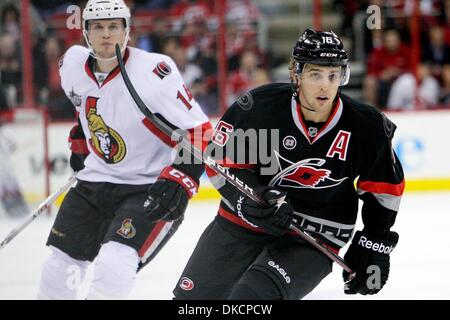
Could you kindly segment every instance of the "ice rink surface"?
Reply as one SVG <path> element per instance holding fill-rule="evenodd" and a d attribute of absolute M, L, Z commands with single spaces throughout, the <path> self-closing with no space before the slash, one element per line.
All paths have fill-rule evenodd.
<path fill-rule="evenodd" d="M 393 229 L 400 234 L 399 244 L 391 255 L 391 273 L 388 283 L 379 294 L 369 297 L 344 295 L 340 268 L 334 264 L 333 270 L 306 299 L 450 299 L 450 193 L 407 193 L 403 198 L 396 224 Z M 138 274 L 136 286 L 129 299 L 142 299 L 163 300 L 172 298 L 172 291 L 201 233 L 216 214 L 218 201 L 210 202 L 194 202 L 190 204 L 183 224 L 171 240 L 155 259 Z M 54 218 L 43 216 L 30 225 L 0 252 L 0 299 L 35 299 L 39 282 L 41 268 L 42 264 L 51 251 L 44 244 Z M 0 216 L 0 240 L 21 221 L 11 221 Z M 92 268 L 89 268 L 86 283 L 81 291 L 81 297 L 86 289 L 92 274 Z M 358 219 L 357 229 L 361 229 L 361 223 Z M 347 248 L 340 251 L 342 256 Z"/>

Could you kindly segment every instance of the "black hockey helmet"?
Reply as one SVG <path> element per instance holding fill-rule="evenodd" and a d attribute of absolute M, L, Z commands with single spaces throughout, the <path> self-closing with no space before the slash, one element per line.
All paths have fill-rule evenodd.
<path fill-rule="evenodd" d="M 319 32 L 308 28 L 303 33 L 298 40 L 295 45 L 292 52 L 292 57 L 294 64 L 294 71 L 298 74 L 302 73 L 304 65 L 307 63 L 326 66 L 339 66 L 343 67 L 343 77 L 340 85 L 344 85 L 348 83 L 350 73 L 348 61 L 348 55 L 344 48 L 343 43 L 336 34 L 331 31 L 329 32 Z"/>

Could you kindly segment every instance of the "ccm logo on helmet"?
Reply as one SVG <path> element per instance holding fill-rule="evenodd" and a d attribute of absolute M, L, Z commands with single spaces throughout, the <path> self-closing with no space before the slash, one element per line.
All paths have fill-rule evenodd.
<path fill-rule="evenodd" d="M 358 242 L 358 245 L 370 250 L 388 255 L 391 253 L 394 248 L 393 246 L 387 246 L 382 243 L 378 243 L 368 240 L 365 236 L 361 236 Z"/>
<path fill-rule="evenodd" d="M 336 53 L 321 53 L 320 56 L 323 57 L 336 57 L 339 55 Z"/>

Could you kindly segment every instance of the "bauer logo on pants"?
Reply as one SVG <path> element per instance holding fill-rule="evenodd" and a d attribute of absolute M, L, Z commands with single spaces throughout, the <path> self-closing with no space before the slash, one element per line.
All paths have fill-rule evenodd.
<path fill-rule="evenodd" d="M 132 224 L 132 219 L 128 218 L 124 220 L 123 220 L 121 228 L 117 230 L 117 234 L 118 234 L 126 239 L 128 239 L 133 238 L 136 234 L 136 230 L 134 226 Z"/>

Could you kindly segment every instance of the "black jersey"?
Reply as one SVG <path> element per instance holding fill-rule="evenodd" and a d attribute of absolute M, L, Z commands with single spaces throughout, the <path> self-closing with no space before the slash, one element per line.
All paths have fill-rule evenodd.
<path fill-rule="evenodd" d="M 359 199 L 363 199 L 362 216 L 365 229 L 388 230 L 394 223 L 404 188 L 404 178 L 401 165 L 392 147 L 391 142 L 396 126 L 383 114 L 373 107 L 360 103 L 343 94 L 338 94 L 331 115 L 326 123 L 305 122 L 290 84 L 275 83 L 256 88 L 237 100 L 218 122 L 210 144 L 213 156 L 236 173 L 250 185 L 270 185 L 287 192 L 293 206 L 298 225 L 314 234 L 335 248 L 341 248 L 351 238 L 357 217 Z M 248 229 L 259 230 L 238 214 L 230 195 L 237 189 L 209 169 L 210 180 L 223 196 L 218 215 Z"/>

